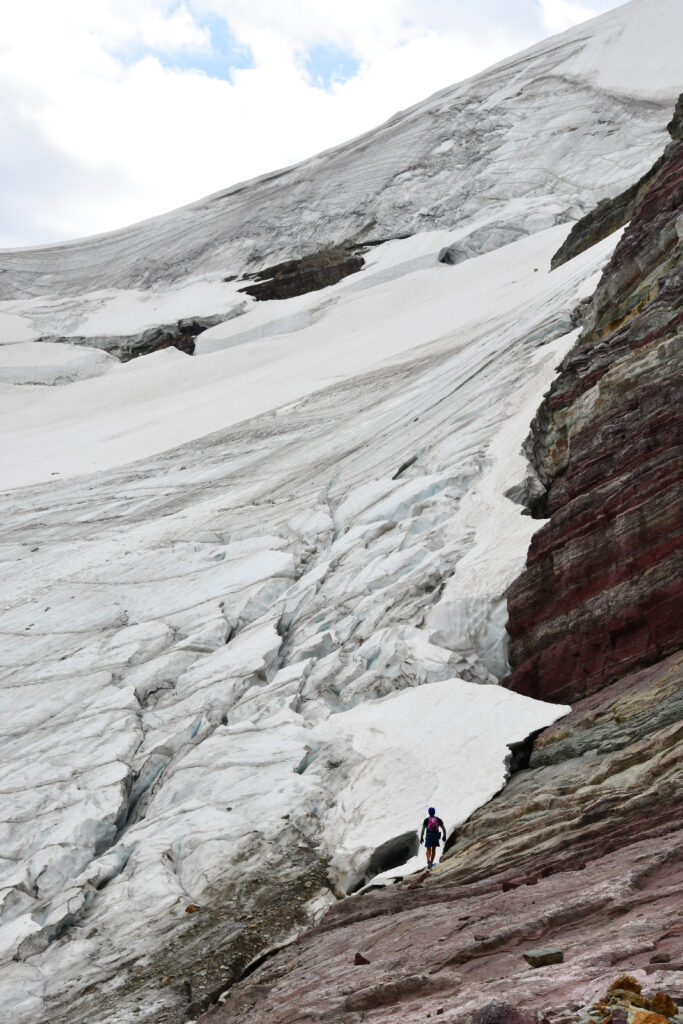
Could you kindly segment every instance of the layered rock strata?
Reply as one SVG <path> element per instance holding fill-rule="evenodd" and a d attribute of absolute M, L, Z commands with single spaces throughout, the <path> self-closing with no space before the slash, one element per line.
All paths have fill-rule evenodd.
<path fill-rule="evenodd" d="M 434 871 L 409 879 L 390 889 L 349 898 L 333 907 L 318 926 L 261 966 L 226 994 L 225 1002 L 201 1018 L 212 1024 L 321 1022 L 402 1024 L 438 1014 L 445 1024 L 464 1024 L 488 1006 L 507 1006 L 505 1021 L 545 1018 L 553 1024 L 575 1022 L 580 1008 L 598 998 L 620 970 L 635 972 L 647 994 L 661 989 L 682 997 L 680 953 L 683 937 L 683 786 L 679 768 L 683 746 L 683 655 L 677 654 L 578 702 L 570 715 L 540 735 L 527 768 L 515 774 L 502 793 L 468 820 L 448 855 Z M 563 952 L 563 962 L 532 968 L 523 956 L 547 945 Z M 365 966 L 353 964 L 357 951 L 369 962 Z"/>
<path fill-rule="evenodd" d="M 619 971 L 628 971 L 643 988 L 643 1004 L 665 1010 L 683 997 L 683 777 L 683 663 L 677 614 L 680 519 L 676 372 L 681 319 L 680 218 L 683 178 L 680 107 L 672 129 L 674 140 L 603 276 L 588 312 L 586 329 L 537 417 L 529 447 L 547 493 L 535 507 L 551 519 L 533 539 L 526 570 L 509 595 L 513 672 L 507 683 L 523 693 L 575 701 L 571 714 L 538 737 L 528 758 L 514 751 L 517 770 L 503 791 L 467 821 L 437 868 L 387 889 L 347 899 L 331 909 L 316 928 L 257 967 L 202 1018 L 214 1024 L 269 1021 L 273 1024 L 359 1024 L 360 1020 L 395 1024 L 438 1016 L 447 1024 L 542 1021 L 565 1024 L 591 1019 L 632 1020 L 634 1003 L 590 1011 Z M 553 956 L 539 958 L 530 954 L 550 947 Z"/>
<path fill-rule="evenodd" d="M 683 269 L 680 262 L 683 225 L 683 142 L 680 138 L 681 104 L 670 127 L 674 140 L 605 272 L 588 310 L 585 331 L 566 360 L 533 425 L 529 452 L 547 491 L 535 511 L 551 518 L 532 540 L 525 571 L 508 593 L 511 673 L 505 684 L 516 691 L 546 699 L 571 702 L 680 648 L 683 641 L 681 598 L 683 507 L 680 500 L 683 471 L 681 410 L 682 380 Z"/>
<path fill-rule="evenodd" d="M 361 270 L 364 265 L 364 260 L 354 246 L 348 247 L 343 245 L 326 249 L 298 259 L 288 260 L 248 276 L 256 282 L 243 287 L 239 290 L 253 297 L 258 301 L 281 300 L 312 292 L 336 284 L 346 277 Z"/>

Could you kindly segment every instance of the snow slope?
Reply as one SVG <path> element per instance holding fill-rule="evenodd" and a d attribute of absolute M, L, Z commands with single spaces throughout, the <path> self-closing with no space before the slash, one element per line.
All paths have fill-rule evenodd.
<path fill-rule="evenodd" d="M 221 895 L 220 935 L 239 945 L 247 940 L 245 879 L 290 890 L 313 859 L 326 864 L 328 883 L 310 889 L 310 913 L 384 866 L 375 857 L 419 825 L 431 800 L 451 829 L 503 783 L 508 745 L 565 712 L 492 687 L 505 669 L 505 589 L 520 571 L 536 522 L 504 495 L 534 487 L 520 448 L 540 399 L 577 333 L 571 316 L 616 244 L 609 238 L 551 274 L 548 263 L 567 230 L 555 223 L 635 178 L 660 146 L 678 60 L 672 45 L 682 8 L 668 0 L 637 0 L 610 15 L 556 38 L 426 102 L 365 137 L 300 166 L 108 237 L 4 255 L 0 404 L 3 535 L 0 541 L 0 615 L 2 820 L 0 824 L 0 996 L 18 1024 L 151 1021 L 186 1008 L 185 981 L 200 992 L 202 967 L 183 958 L 194 934 L 207 935 Z M 371 249 L 365 269 L 332 288 L 281 302 L 253 303 L 225 274 L 358 234 L 371 221 L 378 234 L 413 233 Z M 121 366 L 96 348 L 35 342 L 44 336 L 98 338 L 219 310 L 227 320 L 201 335 L 196 358 L 169 349 Z M 435 737 L 440 771 L 430 775 L 421 744 L 425 730 Z M 471 257 L 452 267 L 437 262 L 440 248 L 456 243 Z M 639 36 L 644 57 L 631 76 L 622 71 Z M 263 930 L 259 949 L 283 935 Z"/>
<path fill-rule="evenodd" d="M 500 790 L 506 779 L 505 763 L 507 744 L 516 741 L 522 732 L 530 733 L 570 710 L 537 701 L 510 699 L 510 691 L 449 679 L 368 702 L 328 719 L 327 724 L 338 744 L 341 737 L 357 756 L 357 763 L 323 820 L 323 839 L 333 867 L 348 890 L 364 875 L 371 855 L 387 841 L 386 821 L 391 819 L 393 832 L 398 836 L 416 832 L 427 810 L 424 797 L 449 819 L 449 828 L 463 820 Z M 401 876 L 424 866 L 424 854 L 418 854 L 390 874 Z M 454 750 L 454 722 L 458 722 L 458 742 Z"/>
<path fill-rule="evenodd" d="M 0 474 L 6 487 L 29 484 L 48 478 L 122 465 L 280 407 L 327 386 L 375 370 L 386 364 L 414 361 L 417 351 L 433 357 L 460 350 L 462 360 L 474 338 L 497 332 L 497 339 L 486 342 L 493 350 L 513 322 L 535 331 L 556 308 L 557 297 L 575 289 L 584 267 L 547 273 L 550 256 L 562 241 L 567 230 L 560 226 L 452 268 L 438 263 L 437 256 L 445 237 L 443 233 L 427 234 L 381 246 L 366 269 L 335 287 L 282 302 L 257 303 L 252 315 L 234 319 L 204 333 L 200 346 L 201 358 L 191 358 L 173 348 L 112 368 L 106 376 L 47 393 L 28 390 L 9 396 L 0 417 L 0 429 L 13 443 L 0 453 Z M 84 444 L 83 421 L 89 424 Z M 63 346 L 70 357 L 74 348 Z"/>
<path fill-rule="evenodd" d="M 192 358 L 163 353 L 57 389 L 20 389 L 15 412 L 4 420 L 3 478 L 15 486 L 4 494 L 0 616 L 4 795 L 0 991 L 27 1023 L 49 1011 L 53 1021 L 86 1019 L 128 1021 L 158 1005 L 157 984 L 131 995 L 130 953 L 149 966 L 168 935 L 183 934 L 185 907 L 242 884 L 245 852 L 259 835 L 254 867 L 272 865 L 275 852 L 296 864 L 300 842 L 329 855 L 332 885 L 352 888 L 366 878 L 372 851 L 418 824 L 435 793 L 450 828 L 502 783 L 507 746 L 565 711 L 515 696 L 501 724 L 500 691 L 468 686 L 493 681 L 504 670 L 504 590 L 520 569 L 531 532 L 539 525 L 503 495 L 525 477 L 520 447 L 536 405 L 575 334 L 568 317 L 614 244 L 611 238 L 550 275 L 549 259 L 563 231 L 553 229 L 457 267 L 421 268 L 390 253 L 394 277 L 378 252 L 376 288 L 348 289 L 312 327 Z M 383 735 L 363 713 L 364 702 L 419 686 L 422 722 L 443 737 L 439 780 L 419 770 L 419 737 L 406 730 L 416 711 L 397 697 L 382 708 Z M 131 462 L 180 423 L 184 432 L 194 411 L 196 441 Z M 209 434 L 214 408 L 251 399 L 253 416 L 238 411 L 233 427 Z M 390 765 L 395 794 L 378 826 L 372 809 L 379 775 Z M 387 328 L 344 345 L 353 321 L 382 324 Z M 82 476 L 91 457 L 105 464 L 115 452 L 122 467 Z M 97 1006 L 77 996 L 95 983 Z M 412 257 L 414 241 L 393 243 Z M 312 891 L 315 906 L 331 894 Z M 66 479 L 45 476 L 59 465 Z M 145 384 L 125 392 L 138 374 Z"/>
<path fill-rule="evenodd" d="M 0 346 L 0 382 L 15 385 L 35 384 L 50 385 L 63 384 L 103 374 L 117 365 L 117 360 L 112 356 L 87 346 L 80 347 L 42 342 L 26 342 Z"/>
<path fill-rule="evenodd" d="M 487 251 L 528 232 L 577 218 L 604 196 L 620 191 L 646 170 L 667 141 L 664 127 L 680 87 L 683 14 L 679 0 L 633 0 L 609 13 L 541 43 L 394 116 L 380 128 L 295 166 L 231 188 L 170 214 L 110 234 L 59 245 L 0 254 L 0 298 L 10 302 L 4 311 L 27 319 L 41 334 L 72 335 L 102 333 L 89 319 L 98 305 L 108 309 L 107 324 L 123 333 L 134 311 L 139 326 L 149 322 L 144 293 L 184 285 L 199 286 L 203 294 L 180 293 L 173 315 L 189 315 L 225 311 L 235 304 L 235 284 L 222 287 L 223 278 L 338 242 L 465 226 L 471 252 Z M 119 306 L 117 290 L 133 290 L 130 310 Z M 66 305 L 44 301 L 43 297 L 79 296 L 79 302 Z"/>

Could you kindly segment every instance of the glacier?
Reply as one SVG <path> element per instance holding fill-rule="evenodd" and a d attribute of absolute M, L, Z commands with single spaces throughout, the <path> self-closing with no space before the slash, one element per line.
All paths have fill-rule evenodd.
<path fill-rule="evenodd" d="M 110 236 L 1 255 L 0 427 L 3 521 L 0 632 L 3 821 L 0 825 L 0 994 L 16 1022 L 178 1020 L 209 991 L 225 987 L 256 956 L 349 892 L 412 870 L 417 862 L 409 836 L 434 801 L 450 831 L 505 784 L 510 745 L 568 711 L 497 688 L 506 667 L 505 591 L 522 567 L 537 522 L 524 512 L 535 484 L 521 450 L 534 411 L 578 333 L 577 313 L 617 242 L 613 235 L 550 274 L 550 260 L 577 214 L 636 178 L 660 148 L 675 88 L 682 9 L 670 0 L 635 1 L 432 98 L 366 137 L 286 171 Z M 282 301 L 256 303 L 223 278 L 305 249 L 357 238 L 370 219 L 377 238 L 362 271 L 329 288 Z M 189 316 L 217 315 L 223 320 L 199 335 L 193 358 L 170 348 L 121 365 L 100 342 Z M 456 244 L 463 258 L 455 266 L 438 262 L 439 252 Z M 277 915 L 273 906 L 297 890 L 297 907 Z"/>

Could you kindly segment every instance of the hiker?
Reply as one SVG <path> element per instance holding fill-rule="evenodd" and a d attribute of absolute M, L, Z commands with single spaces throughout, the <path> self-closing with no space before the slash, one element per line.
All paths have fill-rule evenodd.
<path fill-rule="evenodd" d="M 428 869 L 433 867 L 436 849 L 440 844 L 440 830 L 443 834 L 443 841 L 446 842 L 446 832 L 444 824 L 441 818 L 437 817 L 434 806 L 428 809 L 428 816 L 423 821 L 420 839 L 420 845 L 425 841 Z"/>

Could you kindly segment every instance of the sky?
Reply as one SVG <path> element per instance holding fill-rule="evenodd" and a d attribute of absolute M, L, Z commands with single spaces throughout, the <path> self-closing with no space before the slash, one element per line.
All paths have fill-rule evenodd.
<path fill-rule="evenodd" d="M 108 231 L 172 209 L 243 180 L 298 161 L 374 127 L 395 113 L 535 42 L 622 4 L 621 0 L 183 0 L 0 0 L 0 247 L 41 244 Z"/>

